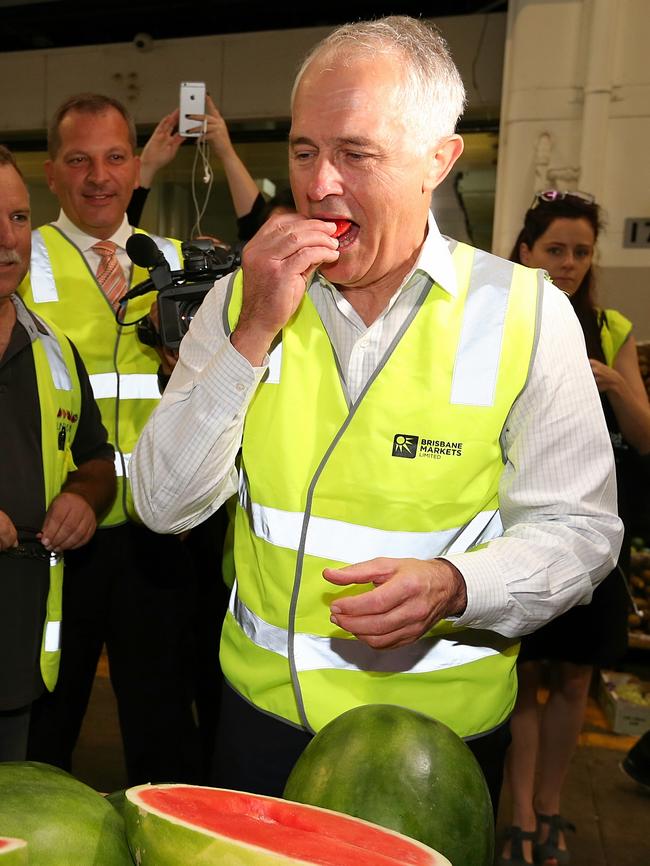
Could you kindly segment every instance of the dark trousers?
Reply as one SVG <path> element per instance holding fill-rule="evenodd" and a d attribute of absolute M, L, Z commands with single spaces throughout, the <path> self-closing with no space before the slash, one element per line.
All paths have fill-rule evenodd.
<path fill-rule="evenodd" d="M 281 797 L 291 769 L 312 738 L 310 734 L 265 714 L 254 708 L 229 686 L 225 685 L 221 705 L 221 714 L 211 784 L 222 787 Z M 490 733 L 466 742 L 482 769 L 489 789 L 496 821 L 506 751 L 510 742 L 509 727 L 507 723 Z"/>
<path fill-rule="evenodd" d="M 109 661 L 110 677 L 117 701 L 129 785 L 151 782 L 198 781 L 199 745 L 197 727 L 193 714 L 195 641 L 192 620 L 195 607 L 195 575 L 187 552 L 178 537 L 158 535 L 141 526 L 130 524 L 98 531 L 88 545 L 65 555 L 61 673 L 55 691 L 38 699 L 33 706 L 27 757 L 70 770 L 72 755 L 88 703 L 99 656 L 105 643 Z"/>
<path fill-rule="evenodd" d="M 193 667 L 195 704 L 199 733 L 201 756 L 201 782 L 208 785 L 215 746 L 223 683 L 219 657 L 220 636 L 223 622 L 228 606 L 229 590 L 223 581 L 221 566 L 224 538 L 227 525 L 226 508 L 221 508 L 203 523 L 191 530 L 185 544 L 194 565 L 197 584 L 197 598 L 192 623 L 196 650 L 195 663 Z"/>
<path fill-rule="evenodd" d="M 26 757 L 31 705 L 12 710 L 0 711 L 0 762 L 17 761 L 24 761 Z"/>

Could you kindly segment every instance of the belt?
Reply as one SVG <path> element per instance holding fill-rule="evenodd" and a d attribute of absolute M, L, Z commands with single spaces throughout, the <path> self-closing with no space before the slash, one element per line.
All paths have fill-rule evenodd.
<path fill-rule="evenodd" d="M 62 554 L 49 551 L 39 542 L 35 542 L 25 541 L 14 547 L 0 551 L 0 557 L 4 556 L 6 557 L 20 559 L 33 559 L 45 561 L 51 564 L 56 564 L 62 556 Z"/>

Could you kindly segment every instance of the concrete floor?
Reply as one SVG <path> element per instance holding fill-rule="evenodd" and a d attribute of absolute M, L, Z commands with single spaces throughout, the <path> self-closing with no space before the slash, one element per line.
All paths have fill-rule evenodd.
<path fill-rule="evenodd" d="M 627 778 L 619 768 L 619 762 L 634 739 L 610 733 L 606 721 L 595 701 L 590 702 L 583 734 L 570 769 L 564 795 L 563 814 L 577 826 L 577 834 L 569 838 L 572 866 L 650 866 L 650 793 Z M 98 790 L 108 792 L 124 787 L 125 775 L 115 703 L 104 663 L 100 663 L 88 711 L 74 757 L 73 771 L 76 776 Z M 508 820 L 508 794 L 504 791 L 497 830 L 501 830 Z"/>

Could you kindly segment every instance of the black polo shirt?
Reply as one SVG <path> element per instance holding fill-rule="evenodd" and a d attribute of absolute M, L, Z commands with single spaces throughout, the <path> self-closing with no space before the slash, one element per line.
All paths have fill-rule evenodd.
<path fill-rule="evenodd" d="M 17 528 L 20 540 L 33 540 L 42 527 L 46 511 L 43 465 L 41 450 L 41 419 L 35 368 L 30 336 L 22 323 L 16 321 L 6 350 L 0 362 L 0 510 L 6 513 Z M 31 703 L 44 689 L 39 667 L 41 640 L 49 582 L 49 565 L 45 561 L 14 558 L 0 554 L 0 711 L 16 708 Z M 74 346 L 73 351 L 81 388 L 81 410 L 77 432 L 72 447 L 72 455 L 77 466 L 91 459 L 99 458 L 113 461 L 113 449 L 108 440 L 86 371 Z"/>

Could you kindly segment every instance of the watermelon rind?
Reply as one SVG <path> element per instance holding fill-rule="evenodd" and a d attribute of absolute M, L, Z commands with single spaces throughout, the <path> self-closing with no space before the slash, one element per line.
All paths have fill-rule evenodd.
<path fill-rule="evenodd" d="M 296 763 L 288 779 L 284 792 L 285 799 L 319 806 L 362 818 L 419 840 L 447 857 L 456 866 L 492 866 L 494 857 L 494 816 L 488 788 L 479 765 L 468 746 L 448 726 L 419 712 L 393 705 L 371 704 L 349 710 L 330 722 L 316 734 Z"/>
<path fill-rule="evenodd" d="M 28 866 L 28 846 L 25 840 L 21 839 L 0 836 L 0 862 L 1 866 Z"/>
<path fill-rule="evenodd" d="M 123 821 L 113 807 L 99 793 L 58 768 L 35 762 L 0 762 L 0 830 L 4 834 L 21 838 L 27 841 L 29 846 L 29 862 L 38 866 L 132 866 L 133 862 L 127 845 Z"/>
<path fill-rule="evenodd" d="M 236 840 L 167 814 L 144 802 L 140 793 L 149 789 L 192 789 L 205 790 L 228 794 L 238 792 L 201 786 L 163 784 L 154 786 L 142 785 L 126 790 L 125 811 L 126 830 L 132 855 L 137 866 L 178 866 L 185 863 L 194 866 L 312 866 L 313 862 L 283 855 L 255 845 Z M 413 840 L 408 840 L 430 855 L 430 866 L 453 866 L 447 859 L 424 845 Z M 275 798 L 258 795 L 256 799 L 284 802 Z M 314 807 L 304 806 L 317 812 L 332 812 Z M 370 822 L 359 820 L 366 826 Z M 401 836 L 388 830 L 391 835 Z"/>

